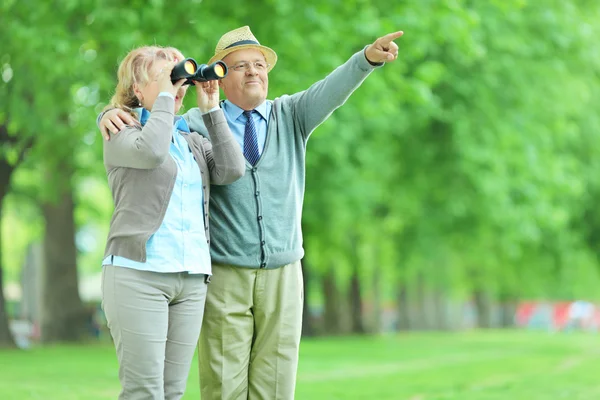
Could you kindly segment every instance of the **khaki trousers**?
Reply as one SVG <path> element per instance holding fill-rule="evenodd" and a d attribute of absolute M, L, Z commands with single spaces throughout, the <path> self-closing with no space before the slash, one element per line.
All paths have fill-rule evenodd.
<path fill-rule="evenodd" d="M 182 273 L 158 273 L 108 265 L 103 267 L 102 288 L 102 305 L 115 346 L 119 365 L 119 377 L 122 389 L 118 399 L 127 400 L 150 399 L 171 400 L 180 399 L 184 393 L 191 364 L 199 336 L 207 290 L 205 275 Z"/>
<path fill-rule="evenodd" d="M 301 266 L 299 261 L 276 269 L 250 269 L 233 266 L 212 264 L 213 275 L 208 291 L 199 349 L 201 400 L 290 400 L 294 398 L 303 308 L 303 284 Z"/>

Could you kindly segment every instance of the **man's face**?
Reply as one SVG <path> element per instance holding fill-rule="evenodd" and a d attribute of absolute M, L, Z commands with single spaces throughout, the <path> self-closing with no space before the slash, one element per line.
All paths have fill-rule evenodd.
<path fill-rule="evenodd" d="M 220 81 L 220 85 L 227 99 L 239 107 L 245 110 L 250 110 L 255 108 L 264 102 L 267 98 L 268 86 L 268 65 L 263 54 L 259 51 L 255 49 L 242 49 L 229 54 L 222 59 L 228 67 L 229 71 L 226 77 Z"/>

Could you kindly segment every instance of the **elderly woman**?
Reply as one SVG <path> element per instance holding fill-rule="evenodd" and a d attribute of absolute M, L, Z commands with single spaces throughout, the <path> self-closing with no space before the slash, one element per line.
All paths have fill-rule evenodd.
<path fill-rule="evenodd" d="M 183 79 L 172 84 L 170 77 L 174 65 L 185 58 L 177 49 L 148 46 L 132 50 L 119 65 L 117 88 L 110 105 L 127 110 L 140 122 L 125 129 L 104 143 L 104 162 L 114 202 L 114 209 L 103 263 L 102 304 L 115 345 L 119 363 L 119 377 L 122 389 L 119 399 L 178 399 L 183 396 L 192 359 L 200 332 L 206 295 L 211 269 L 209 250 L 208 207 L 210 184 L 227 185 L 244 175 L 245 163 L 240 147 L 233 138 L 223 113 L 218 106 L 219 91 L 217 81 L 196 82 L 197 101 L 210 136 L 210 141 L 189 129 L 185 121 L 177 115 L 187 89 Z"/>

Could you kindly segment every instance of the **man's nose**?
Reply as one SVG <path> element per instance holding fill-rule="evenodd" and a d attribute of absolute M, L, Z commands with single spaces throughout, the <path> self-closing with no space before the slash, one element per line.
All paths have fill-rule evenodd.
<path fill-rule="evenodd" d="M 254 75 L 258 73 L 258 70 L 253 63 L 249 63 L 246 71 L 248 75 Z"/>

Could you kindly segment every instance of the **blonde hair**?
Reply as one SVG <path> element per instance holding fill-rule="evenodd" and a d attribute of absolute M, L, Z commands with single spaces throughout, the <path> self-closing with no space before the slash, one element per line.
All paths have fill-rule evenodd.
<path fill-rule="evenodd" d="M 121 62 L 118 69 L 118 82 L 115 91 L 110 103 L 106 108 L 120 108 L 125 110 L 136 116 L 132 109 L 139 107 L 139 101 L 134 91 L 135 85 L 142 86 L 148 83 L 151 79 L 149 73 L 156 61 L 161 60 L 172 61 L 176 59 L 180 61 L 184 58 L 181 52 L 177 49 L 172 47 L 150 46 L 143 46 L 130 51 L 127 55 Z"/>

